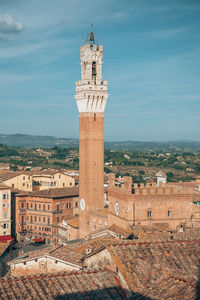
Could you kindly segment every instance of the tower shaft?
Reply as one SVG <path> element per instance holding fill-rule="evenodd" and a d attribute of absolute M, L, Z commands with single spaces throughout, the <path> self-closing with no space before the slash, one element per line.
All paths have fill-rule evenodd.
<path fill-rule="evenodd" d="M 80 203 L 79 216 L 80 220 L 79 230 L 81 238 L 89 233 L 89 216 L 91 211 L 95 211 L 104 207 L 104 111 L 108 95 L 107 92 L 107 81 L 102 81 L 102 68 L 103 46 L 87 44 L 82 46 L 80 51 L 81 65 L 81 81 L 77 81 L 76 86 L 76 100 L 79 112 L 79 195 Z"/>

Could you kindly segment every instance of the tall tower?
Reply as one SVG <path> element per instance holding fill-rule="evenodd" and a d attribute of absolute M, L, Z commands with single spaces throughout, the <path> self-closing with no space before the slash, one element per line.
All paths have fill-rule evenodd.
<path fill-rule="evenodd" d="M 104 207 L 104 111 L 108 97 L 107 88 L 107 81 L 102 81 L 102 68 L 103 46 L 97 45 L 95 41 L 94 33 L 91 31 L 85 44 L 80 48 L 81 70 L 81 80 L 76 82 L 76 94 L 75 96 L 79 112 L 79 190 L 80 208 L 79 213 L 80 223 L 79 227 L 80 237 L 83 237 L 89 233 L 89 217 L 90 211 L 96 211 Z"/>

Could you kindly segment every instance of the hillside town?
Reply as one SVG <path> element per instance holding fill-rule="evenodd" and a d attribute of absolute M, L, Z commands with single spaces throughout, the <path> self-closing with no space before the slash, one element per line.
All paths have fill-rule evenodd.
<path fill-rule="evenodd" d="M 132 176 L 116 176 L 116 173 L 104 173 L 104 111 L 108 101 L 107 81 L 102 79 L 103 46 L 98 44 L 94 33 L 92 30 L 80 49 L 81 71 L 81 80 L 77 81 L 75 97 L 79 115 L 79 170 L 60 169 L 32 167 L 28 170 L 10 170 L 10 164 L 0 164 L 0 246 L 1 264 L 0 295 L 1 299 L 185 299 L 200 299 L 199 269 L 200 241 L 200 181 L 198 177 L 188 181 L 169 181 L 166 173 L 161 169 L 154 174 L 155 181 L 150 178 L 140 182 L 134 182 Z M 42 155 L 49 156 L 42 150 L 38 150 Z M 73 159 L 78 157 L 73 151 Z M 130 160 L 128 154 L 125 159 Z"/>

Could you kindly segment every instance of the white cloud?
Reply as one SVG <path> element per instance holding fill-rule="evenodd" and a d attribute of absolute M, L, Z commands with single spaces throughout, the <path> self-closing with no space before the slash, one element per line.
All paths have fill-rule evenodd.
<path fill-rule="evenodd" d="M 181 34 L 187 30 L 183 28 L 175 28 L 177 29 L 162 30 L 158 30 L 149 32 L 145 32 L 141 34 L 144 37 L 155 38 L 159 39 L 163 39 L 172 38 L 180 34 Z"/>
<path fill-rule="evenodd" d="M 0 39 L 6 40 L 8 34 L 13 34 L 21 32 L 24 28 L 21 22 L 18 22 L 14 20 L 12 16 L 6 14 L 4 15 L 0 15 Z"/>

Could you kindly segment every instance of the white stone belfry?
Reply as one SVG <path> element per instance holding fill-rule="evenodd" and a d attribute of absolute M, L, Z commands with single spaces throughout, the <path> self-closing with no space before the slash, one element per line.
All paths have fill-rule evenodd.
<path fill-rule="evenodd" d="M 103 113 L 105 109 L 106 103 L 108 97 L 107 88 L 107 81 L 102 81 L 102 70 L 103 46 L 99 45 L 99 46 L 94 43 L 94 35 L 91 31 L 90 36 L 85 45 L 81 46 L 80 52 L 81 66 L 81 80 L 76 82 L 76 93 L 75 97 L 79 112 L 80 113 L 88 112 L 97 113 Z"/>

